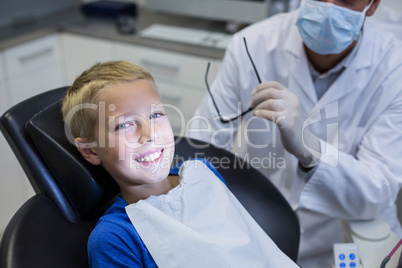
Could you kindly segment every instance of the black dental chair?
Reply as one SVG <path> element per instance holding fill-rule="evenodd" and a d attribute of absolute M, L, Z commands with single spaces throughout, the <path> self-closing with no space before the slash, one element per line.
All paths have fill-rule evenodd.
<path fill-rule="evenodd" d="M 110 176 L 99 166 L 93 166 L 86 162 L 68 139 L 69 135 L 65 133 L 60 110 L 61 102 L 67 88 L 59 88 L 33 97 L 13 107 L 0 118 L 1 130 L 17 157 L 37 195 L 27 201 L 17 212 L 7 226 L 0 245 L 0 268 L 70 267 L 88 267 L 86 245 L 88 236 L 99 218 L 111 203 L 118 192 L 118 188 Z M 223 157 L 230 159 L 231 168 L 216 167 L 226 181 L 229 188 L 254 218 L 285 254 L 296 261 L 299 247 L 299 225 L 296 216 L 286 201 L 274 186 L 256 170 L 246 165 L 231 153 L 196 140 L 177 137 L 175 162 L 201 156 L 208 159 L 217 159 Z"/>

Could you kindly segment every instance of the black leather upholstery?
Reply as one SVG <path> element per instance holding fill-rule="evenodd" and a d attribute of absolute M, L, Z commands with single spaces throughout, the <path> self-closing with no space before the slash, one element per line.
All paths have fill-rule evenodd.
<path fill-rule="evenodd" d="M 2 131 L 17 157 L 35 190 L 37 195 L 29 200 L 15 215 L 6 229 L 0 248 L 0 267 L 87 267 L 86 241 L 97 220 L 118 192 L 117 186 L 107 173 L 100 166 L 92 166 L 83 159 L 71 142 L 67 139 L 60 111 L 61 101 L 67 88 L 59 88 L 34 97 L 19 104 L 7 111 L 0 119 L 0 126 Z M 218 159 L 225 158 L 231 164 L 216 167 L 226 181 L 230 189 L 260 225 L 289 257 L 296 261 L 299 243 L 299 226 L 296 216 L 286 201 L 272 184 L 258 171 L 246 165 L 231 153 L 202 142 L 186 138 L 176 138 L 177 143 L 174 164 L 196 157 L 202 157 L 216 164 Z"/>
<path fill-rule="evenodd" d="M 70 133 L 69 129 L 64 130 L 64 125 L 62 118 L 60 102 L 57 102 L 50 105 L 27 121 L 26 128 L 29 134 L 54 177 L 61 190 L 69 201 L 76 214 L 68 215 L 71 220 L 76 221 L 76 215 L 81 219 L 85 219 L 93 215 L 97 215 L 104 211 L 104 205 L 118 193 L 118 188 L 116 183 L 102 167 L 92 165 L 85 160 L 83 158 L 74 145 L 73 140 L 69 141 L 66 137 L 66 133 Z"/>
<path fill-rule="evenodd" d="M 39 194 L 28 200 L 17 212 L 11 220 L 3 236 L 0 248 L 0 267 L 5 268 L 45 268 L 49 267 L 66 268 L 87 268 L 88 264 L 86 246 L 87 240 L 90 233 L 96 224 L 97 218 L 92 219 L 73 224 L 65 218 L 57 207 L 46 196 Z"/>

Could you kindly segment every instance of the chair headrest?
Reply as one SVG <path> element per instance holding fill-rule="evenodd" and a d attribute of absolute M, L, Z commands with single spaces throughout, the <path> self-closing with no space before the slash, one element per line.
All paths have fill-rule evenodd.
<path fill-rule="evenodd" d="M 56 181 L 77 213 L 79 217 L 84 219 L 103 212 L 105 208 L 110 201 L 119 191 L 118 186 L 109 174 L 100 166 L 94 166 L 87 162 L 78 151 L 73 143 L 67 139 L 65 132 L 64 123 L 62 119 L 61 106 L 61 100 L 45 108 L 29 120 L 26 125 L 26 128 L 33 141 L 53 174 Z"/>

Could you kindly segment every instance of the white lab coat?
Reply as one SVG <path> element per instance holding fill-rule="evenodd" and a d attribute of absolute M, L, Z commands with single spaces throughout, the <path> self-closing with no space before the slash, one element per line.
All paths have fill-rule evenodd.
<path fill-rule="evenodd" d="M 233 116 L 239 113 L 238 102 L 242 111 L 247 109 L 252 97 L 251 90 L 257 86 L 258 82 L 245 50 L 242 38 L 246 37 L 251 55 L 263 81 L 278 81 L 298 95 L 302 110 L 317 120 L 308 127 L 321 139 L 321 145 L 325 152 L 321 161 L 312 174 L 306 174 L 297 168 L 297 159 L 282 147 L 275 125 L 269 121 L 253 117 L 251 113 L 242 119 L 248 130 L 237 131 L 238 122 L 227 125 L 220 123 L 210 97 L 206 95 L 196 112 L 199 116 L 211 119 L 208 126 L 204 120 L 195 120 L 190 127 L 190 136 L 216 144 L 230 150 L 233 146 L 233 137 L 236 132 L 239 136 L 239 154 L 266 175 L 280 190 L 289 201 L 299 217 L 301 228 L 301 241 L 299 257 L 299 264 L 306 268 L 321 267 L 330 267 L 333 243 L 342 241 L 341 219 L 347 220 L 360 219 L 371 219 L 379 215 L 389 222 L 394 232 L 402 237 L 401 227 L 397 219 L 395 201 L 402 182 L 402 44 L 390 35 L 376 29 L 366 20 L 359 49 L 347 68 L 331 86 L 321 99 L 317 99 L 301 37 L 296 26 L 298 11 L 287 14 L 281 14 L 253 25 L 235 35 L 226 52 L 224 60 L 217 78 L 212 85 L 212 91 L 222 115 Z"/>

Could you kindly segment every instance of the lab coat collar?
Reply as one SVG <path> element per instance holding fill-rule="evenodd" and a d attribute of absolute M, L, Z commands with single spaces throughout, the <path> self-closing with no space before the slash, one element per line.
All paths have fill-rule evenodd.
<path fill-rule="evenodd" d="M 317 97 L 311 74 L 308 65 L 308 61 L 306 53 L 302 50 L 299 56 L 295 58 L 295 63 L 290 68 L 290 74 L 289 89 L 294 91 L 298 88 L 300 88 L 308 98 L 312 104 L 317 102 Z M 297 85 L 293 82 L 297 82 Z"/>
<path fill-rule="evenodd" d="M 292 25 L 290 28 L 290 32 L 286 41 L 285 46 L 284 46 L 286 51 L 288 51 L 294 55 L 294 56 L 298 57 L 304 53 L 304 50 L 303 41 L 296 24 L 299 13 L 299 9 L 290 13 L 290 16 L 292 16 L 290 20 L 290 24 Z"/>
<path fill-rule="evenodd" d="M 375 26 L 366 20 L 363 27 L 360 37 L 361 38 L 360 43 L 361 41 L 360 47 L 359 47 L 355 57 L 358 60 L 354 60 L 355 68 L 357 70 L 371 66 L 373 61 L 374 53 L 374 41 L 376 37 L 372 28 Z"/>
<path fill-rule="evenodd" d="M 299 9 L 290 13 L 289 16 L 291 16 L 289 23 L 290 23 L 289 32 L 285 41 L 284 47 L 285 53 L 290 53 L 295 59 L 295 64 L 289 66 L 290 70 L 290 77 L 289 86 L 290 90 L 295 91 L 299 88 L 303 91 L 310 101 L 312 105 L 317 102 L 317 98 L 314 87 L 310 71 L 308 65 L 308 61 L 307 56 L 304 49 L 303 41 L 296 25 L 297 20 L 299 13 Z"/>

